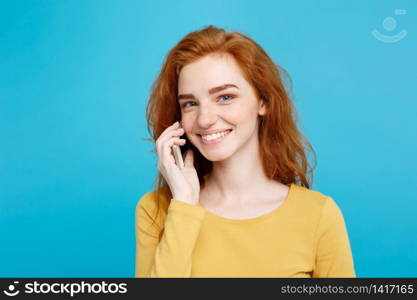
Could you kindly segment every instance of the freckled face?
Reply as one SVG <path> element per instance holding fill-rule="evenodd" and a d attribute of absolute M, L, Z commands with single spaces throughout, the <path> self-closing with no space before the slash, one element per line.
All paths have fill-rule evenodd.
<path fill-rule="evenodd" d="M 181 125 L 184 129 L 188 139 L 201 153 L 207 159 L 211 161 L 220 161 L 228 158 L 247 144 L 250 139 L 257 138 L 257 122 L 258 114 L 265 115 L 265 109 L 252 87 L 245 79 L 233 57 L 229 55 L 215 55 L 211 54 L 183 67 L 179 75 L 178 92 L 179 104 L 181 108 Z M 204 132 L 219 129 L 230 129 L 233 130 L 224 137 L 212 136 L 210 141 L 204 141 L 200 134 Z"/>

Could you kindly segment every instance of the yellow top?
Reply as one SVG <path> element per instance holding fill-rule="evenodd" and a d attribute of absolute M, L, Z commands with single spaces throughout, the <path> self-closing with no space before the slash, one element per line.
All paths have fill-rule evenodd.
<path fill-rule="evenodd" d="M 331 197 L 295 184 L 291 184 L 287 198 L 278 208 L 266 214 L 250 219 L 230 219 L 213 214 L 200 205 L 193 205 L 172 198 L 168 207 L 162 208 L 161 216 L 157 221 L 158 227 L 150 226 L 156 205 L 151 191 L 140 199 L 136 208 L 136 264 L 135 277 L 355 277 L 354 267 L 350 244 L 344 220 L 341 210 Z"/>

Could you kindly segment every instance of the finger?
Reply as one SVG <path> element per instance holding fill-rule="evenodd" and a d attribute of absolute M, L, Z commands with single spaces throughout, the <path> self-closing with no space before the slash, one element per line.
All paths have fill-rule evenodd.
<path fill-rule="evenodd" d="M 163 130 L 163 131 L 158 138 L 164 137 L 168 132 L 176 129 L 179 127 L 179 123 L 178 121 L 174 123 Z"/>
<path fill-rule="evenodd" d="M 163 163 L 167 163 L 169 162 L 173 164 L 175 164 L 175 158 L 173 155 L 172 151 L 172 147 L 175 143 L 175 145 L 183 146 L 185 143 L 185 139 L 181 139 L 178 137 L 172 137 L 172 138 L 164 142 L 162 151 L 161 156 L 161 160 Z"/>
<path fill-rule="evenodd" d="M 168 140 L 172 138 L 173 137 L 178 137 L 184 134 L 184 130 L 183 128 L 179 128 L 175 130 L 169 129 L 169 131 L 168 128 L 164 131 L 163 135 L 160 136 L 157 141 L 157 149 L 158 153 L 163 153 L 162 145 Z"/>
<path fill-rule="evenodd" d="M 175 123 L 165 129 L 161 134 L 156 141 L 156 146 L 158 154 L 159 153 L 161 153 L 161 146 L 162 142 L 165 138 L 169 132 L 177 128 L 179 124 L 179 122 L 175 122 Z"/>
<path fill-rule="evenodd" d="M 163 149 L 162 148 L 165 142 L 169 140 L 173 137 L 178 137 L 178 138 L 184 134 L 184 130 L 181 128 L 178 129 L 173 131 L 170 131 L 165 135 L 159 139 L 158 144 L 159 144 L 158 146 L 160 149 L 160 153 L 163 153 Z"/>

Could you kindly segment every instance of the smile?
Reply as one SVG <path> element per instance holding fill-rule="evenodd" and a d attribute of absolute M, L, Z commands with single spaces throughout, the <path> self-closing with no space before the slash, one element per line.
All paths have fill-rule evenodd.
<path fill-rule="evenodd" d="M 233 130 L 228 130 L 223 132 L 204 136 L 198 135 L 202 142 L 207 145 L 214 144 L 216 144 L 222 141 L 225 137 L 229 135 L 229 133 Z"/>

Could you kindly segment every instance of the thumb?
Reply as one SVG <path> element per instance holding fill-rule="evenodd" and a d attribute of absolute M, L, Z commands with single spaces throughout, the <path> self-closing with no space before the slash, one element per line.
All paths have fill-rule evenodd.
<path fill-rule="evenodd" d="M 194 165 L 194 153 L 192 149 L 190 149 L 186 152 L 186 156 L 184 162 L 185 167 L 193 167 Z"/>

